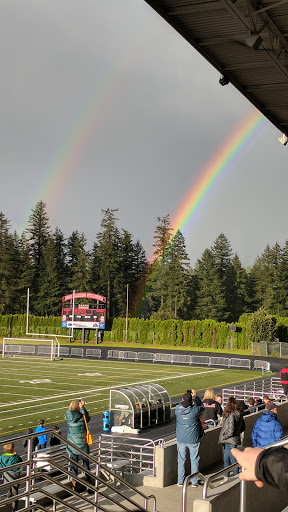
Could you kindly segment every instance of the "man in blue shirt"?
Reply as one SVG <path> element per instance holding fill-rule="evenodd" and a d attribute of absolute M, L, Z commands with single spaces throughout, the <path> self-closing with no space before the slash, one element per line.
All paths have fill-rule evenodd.
<path fill-rule="evenodd" d="M 183 395 L 181 403 L 177 405 L 175 410 L 176 418 L 176 433 L 177 441 L 178 463 L 178 486 L 183 486 L 185 475 L 185 466 L 187 449 L 189 449 L 191 466 L 191 474 L 199 472 L 199 459 L 200 439 L 204 436 L 204 432 L 200 418 L 202 412 L 204 408 L 202 403 L 194 389 L 192 389 L 191 392 L 187 392 Z M 191 487 L 198 487 L 198 479 L 197 477 L 191 480 Z"/>
<path fill-rule="evenodd" d="M 46 431 L 46 430 L 43 425 L 44 425 L 44 420 L 42 419 L 38 421 L 40 422 L 39 423 L 34 432 L 38 434 L 38 443 L 37 448 L 38 450 L 45 449 L 47 444 L 47 434 L 41 434 Z"/>

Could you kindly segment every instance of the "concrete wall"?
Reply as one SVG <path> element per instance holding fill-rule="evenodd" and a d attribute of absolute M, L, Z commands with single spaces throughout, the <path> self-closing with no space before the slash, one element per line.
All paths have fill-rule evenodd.
<path fill-rule="evenodd" d="M 164 487 L 177 483 L 177 446 L 176 439 L 163 448 L 156 447 L 155 459 L 156 469 L 156 477 L 145 475 L 133 475 L 125 474 L 125 478 L 135 485 L 146 485 L 160 487 Z M 218 444 L 219 435 L 221 427 L 216 427 L 206 431 L 204 438 L 200 441 L 200 462 L 199 471 L 205 475 L 210 472 L 214 472 L 223 467 L 222 449 L 222 445 Z M 245 424 L 246 426 L 243 443 L 244 447 L 251 446 L 251 432 L 256 421 L 263 411 L 245 416 Z M 278 406 L 278 417 L 286 434 L 288 431 L 288 402 Z M 189 455 L 187 460 L 186 475 L 190 473 Z"/>
<path fill-rule="evenodd" d="M 247 482 L 246 487 L 246 512 L 254 512 L 258 510 L 262 512 L 282 512 L 287 505 L 287 492 L 281 491 L 267 485 L 264 488 L 260 489 L 252 482 Z M 209 496 L 212 492 L 208 490 L 208 498 L 204 500 L 200 498 L 193 501 L 193 512 L 222 512 L 225 510 L 239 510 L 240 500 L 240 483 L 238 479 L 236 482 L 227 489 L 225 485 L 225 493 L 221 486 L 218 493 L 217 489 L 213 490 L 213 494 Z M 188 509 L 191 510 L 190 504 Z"/>

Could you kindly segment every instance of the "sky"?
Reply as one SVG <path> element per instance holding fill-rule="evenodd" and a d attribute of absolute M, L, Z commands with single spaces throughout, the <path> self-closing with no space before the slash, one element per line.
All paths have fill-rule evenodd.
<path fill-rule="evenodd" d="M 0 166 L 1 172 L 0 209 L 10 221 L 11 229 L 21 234 L 33 209 L 40 200 L 45 201 L 52 230 L 58 226 L 68 238 L 74 230 L 85 233 L 90 249 L 100 229 L 101 209 L 117 209 L 118 226 L 132 233 L 134 241 L 140 240 L 149 257 L 152 253 L 154 232 L 158 217 L 177 215 L 187 195 L 219 150 L 255 109 L 232 85 L 220 86 L 218 72 L 202 57 L 143 0 L 1 0 L 0 37 L 1 80 L 0 85 Z M 276 140 L 282 135 L 268 120 L 261 132 L 219 181 L 196 215 L 192 216 L 184 231 L 188 254 L 193 268 L 205 249 L 211 247 L 220 233 L 225 234 L 243 266 L 251 266 L 267 245 L 284 244 L 288 237 L 287 212 L 287 149 Z"/>

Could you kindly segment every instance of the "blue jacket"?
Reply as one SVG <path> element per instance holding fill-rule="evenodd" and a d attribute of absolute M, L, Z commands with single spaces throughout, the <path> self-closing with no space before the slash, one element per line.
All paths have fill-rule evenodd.
<path fill-rule="evenodd" d="M 41 433 L 46 431 L 46 430 L 43 426 L 39 425 L 38 425 L 35 430 L 35 434 L 36 432 L 38 435 L 38 444 L 42 445 L 43 444 L 47 443 L 47 434 L 39 434 Z"/>
<path fill-rule="evenodd" d="M 202 402 L 197 395 L 194 400 L 193 406 L 183 407 L 181 403 L 177 405 L 175 410 L 176 418 L 176 429 L 177 443 L 192 444 L 198 443 L 204 435 L 204 431 L 200 419 L 201 414 L 204 408 Z"/>
<path fill-rule="evenodd" d="M 283 430 L 281 424 L 277 418 L 276 414 L 270 411 L 265 410 L 255 424 L 252 433 L 252 443 L 253 447 L 263 447 L 281 439 L 284 435 Z"/>

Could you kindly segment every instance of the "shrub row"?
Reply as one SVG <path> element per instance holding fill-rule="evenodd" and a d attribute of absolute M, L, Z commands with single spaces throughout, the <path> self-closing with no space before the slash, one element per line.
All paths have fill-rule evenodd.
<path fill-rule="evenodd" d="M 229 324 L 212 320 L 193 320 L 189 321 L 177 320 L 149 320 L 133 318 L 128 320 L 127 339 L 128 343 L 148 344 L 177 346 L 181 347 L 226 348 L 231 346 L 232 333 L 229 329 Z M 42 317 L 29 315 L 29 333 L 68 335 L 68 329 L 61 327 L 61 317 L 49 316 Z M 0 315 L 0 337 L 24 337 L 26 332 L 26 315 Z M 103 341 L 124 342 L 126 334 L 126 318 L 115 318 L 112 325 L 112 334 L 109 330 L 104 332 Z M 250 344 L 246 334 L 247 330 L 247 323 L 249 315 L 242 315 L 236 325 L 237 330 L 234 334 L 234 348 L 244 349 L 249 348 Z M 283 342 L 288 342 L 288 317 L 278 317 L 276 323 L 278 339 Z M 84 336 L 91 341 L 95 340 L 95 331 L 92 330 Z M 81 333 L 77 330 L 77 337 L 81 340 Z"/>
<path fill-rule="evenodd" d="M 149 320 L 133 318 L 128 320 L 127 338 L 127 342 L 133 343 L 165 345 L 186 347 L 221 348 L 225 348 L 231 345 L 231 341 L 232 333 L 229 329 L 229 324 L 212 320 L 195 320 L 191 321 L 175 320 Z M 122 318 L 118 318 L 113 320 L 112 333 L 112 341 L 125 341 L 126 329 L 126 320 Z M 237 330 L 234 334 L 234 348 L 248 348 L 249 344 L 245 336 L 246 326 L 242 326 L 236 324 Z"/>

